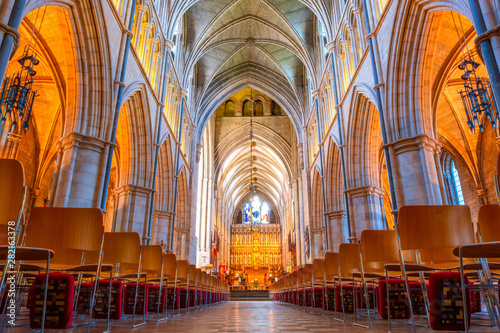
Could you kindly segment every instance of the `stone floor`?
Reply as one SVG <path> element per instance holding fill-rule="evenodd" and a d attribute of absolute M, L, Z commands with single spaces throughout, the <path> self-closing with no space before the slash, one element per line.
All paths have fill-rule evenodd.
<path fill-rule="evenodd" d="M 347 316 L 347 322 L 343 323 L 335 320 L 332 315 L 323 316 L 321 312 L 312 313 L 287 306 L 283 306 L 273 302 L 227 302 L 213 307 L 189 312 L 157 324 L 152 317 L 148 317 L 147 325 L 134 329 L 130 328 L 130 319 L 113 322 L 111 328 L 111 332 L 132 332 L 137 333 L 154 332 L 177 333 L 258 332 L 280 332 L 285 333 L 292 332 L 296 333 L 303 332 L 344 332 L 348 333 L 369 332 L 387 332 L 387 322 L 380 319 L 373 320 L 371 330 L 352 325 L 352 316 Z M 400 322 L 393 322 L 392 332 L 411 332 L 411 326 Z M 500 330 L 490 327 L 472 326 L 471 332 L 500 332 Z M 97 326 L 92 328 L 90 332 L 101 332 L 105 330 L 102 320 Z M 28 332 L 28 327 L 18 327 L 7 331 L 18 332 Z M 68 331 L 60 330 L 56 332 L 85 332 L 84 328 L 76 328 Z M 416 332 L 434 332 L 428 328 L 419 327 Z"/>

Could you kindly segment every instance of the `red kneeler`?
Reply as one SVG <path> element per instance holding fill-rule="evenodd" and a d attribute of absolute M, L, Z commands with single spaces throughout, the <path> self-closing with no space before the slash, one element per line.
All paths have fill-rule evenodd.
<path fill-rule="evenodd" d="M 340 297 L 340 286 L 336 286 L 336 297 L 337 301 L 335 307 L 336 312 L 342 312 L 342 306 L 343 304 L 344 311 L 347 313 L 353 313 L 354 311 L 354 305 L 353 286 L 347 285 L 342 285 L 342 300 Z"/>
<path fill-rule="evenodd" d="M 180 303 L 180 288 L 168 287 L 167 298 L 167 309 L 179 309 Z M 175 304 L 173 304 L 174 302 L 174 289 L 176 289 L 175 302 Z"/>
<path fill-rule="evenodd" d="M 104 279 L 99 281 L 99 283 L 96 295 L 96 302 L 93 311 L 93 318 L 102 319 L 107 319 L 108 308 L 109 284 L 109 280 Z M 118 320 L 121 319 L 122 313 L 123 287 L 123 283 L 120 281 L 112 281 L 110 312 L 110 319 Z M 91 283 L 82 283 L 78 297 L 77 308 L 77 314 L 88 314 L 91 294 L 93 286 Z"/>
<path fill-rule="evenodd" d="M 73 322 L 73 300 L 75 287 L 73 275 L 61 273 L 49 273 L 49 290 L 47 296 L 46 316 L 45 323 L 45 328 L 56 329 L 67 329 L 71 327 Z M 30 320 L 30 326 L 32 329 L 41 328 L 42 324 L 42 319 L 44 299 L 45 283 L 46 273 L 36 275 L 30 290 L 30 296 L 31 298 L 29 314 Z"/>
<path fill-rule="evenodd" d="M 333 287 L 327 287 L 326 290 L 325 299 L 325 303 L 323 308 L 326 312 L 326 310 L 331 311 L 336 311 L 335 302 L 335 288 Z"/>
<path fill-rule="evenodd" d="M 144 283 L 140 283 L 139 288 L 135 312 L 136 315 L 143 314 L 143 310 L 147 315 L 148 311 L 147 305 L 144 311 L 144 302 L 148 302 L 149 290 L 149 285 L 145 285 Z M 125 314 L 133 314 L 136 288 L 136 283 L 128 283 L 125 288 Z"/>
<path fill-rule="evenodd" d="M 435 330 L 440 330 L 461 331 L 465 330 L 465 323 L 463 311 L 463 300 L 460 274 L 457 272 L 436 272 L 429 275 L 429 299 L 430 307 L 429 311 L 431 328 Z M 469 323 L 471 314 L 470 307 L 470 296 L 466 292 Z M 468 280 L 465 276 L 465 283 L 468 284 Z"/>
<path fill-rule="evenodd" d="M 156 313 L 158 309 L 159 300 L 159 296 L 160 286 L 154 285 L 150 285 L 149 287 L 148 308 L 148 312 Z M 165 311 L 166 292 L 166 288 L 164 285 L 162 288 L 161 296 L 161 300 L 159 309 L 159 313 L 164 313 Z"/>
<path fill-rule="evenodd" d="M 390 319 L 408 319 L 410 315 L 409 307 L 406 301 L 406 295 L 404 289 L 404 279 L 389 279 L 389 291 L 390 315 Z M 388 319 L 387 308 L 387 285 L 386 280 L 379 281 L 378 294 L 378 308 L 380 315 L 383 319 Z"/>

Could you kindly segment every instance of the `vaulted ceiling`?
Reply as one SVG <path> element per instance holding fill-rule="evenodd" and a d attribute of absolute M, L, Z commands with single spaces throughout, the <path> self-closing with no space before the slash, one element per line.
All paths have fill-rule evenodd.
<path fill-rule="evenodd" d="M 183 85 L 188 87 L 193 75 L 197 85 L 195 98 L 194 119 L 199 126 L 203 127 L 215 109 L 225 100 L 242 89 L 250 87 L 263 91 L 282 106 L 289 115 L 296 128 L 300 128 L 306 115 L 304 83 L 308 75 L 313 83 L 316 79 L 313 49 L 315 15 L 302 1 L 294 0 L 203 0 L 197 2 L 186 11 L 185 20 L 187 25 L 186 42 L 187 48 L 185 74 Z"/>

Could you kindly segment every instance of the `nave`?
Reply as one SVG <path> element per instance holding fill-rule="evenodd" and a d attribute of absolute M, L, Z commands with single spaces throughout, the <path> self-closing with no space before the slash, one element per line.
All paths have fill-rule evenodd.
<path fill-rule="evenodd" d="M 267 332 L 272 333 L 301 333 L 316 332 L 361 333 L 368 332 L 364 328 L 353 326 L 350 322 L 344 323 L 335 320 L 332 315 L 324 316 L 320 311 L 312 312 L 308 309 L 303 310 L 293 307 L 279 305 L 273 302 L 240 302 L 227 302 L 207 309 L 191 311 L 185 315 L 173 318 L 163 323 L 155 323 L 142 328 L 138 328 L 133 332 L 142 333 L 224 333 L 234 333 L 238 332 L 247 333 Z M 387 332 L 385 321 L 380 320 L 375 322 L 370 332 L 377 333 Z M 406 332 L 410 329 L 408 325 L 400 322 L 394 324 L 394 332 Z M 118 325 L 114 331 L 118 333 L 129 332 L 128 327 L 123 323 Z M 474 332 L 490 332 L 490 328 L 478 327 Z M 418 333 L 432 332 L 432 330 L 421 327 L 417 329 Z M 74 333 L 83 331 L 82 329 L 72 329 L 67 332 Z M 22 332 L 17 329 L 11 332 Z M 97 325 L 98 328 L 105 327 Z M 352 320 L 349 316 L 347 320 Z"/>

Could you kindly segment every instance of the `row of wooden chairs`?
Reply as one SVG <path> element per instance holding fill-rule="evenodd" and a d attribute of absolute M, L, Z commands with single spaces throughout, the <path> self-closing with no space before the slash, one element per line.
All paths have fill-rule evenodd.
<path fill-rule="evenodd" d="M 295 304 L 300 306 L 321 307 L 326 311 L 333 309 L 343 313 L 341 320 L 345 320 L 346 309 L 354 312 L 355 325 L 359 308 L 366 312 L 369 324 L 360 326 L 370 327 L 370 302 L 377 303 L 377 298 L 382 299 L 381 294 L 375 292 L 377 285 L 385 290 L 386 305 L 378 301 L 380 317 L 387 317 L 390 331 L 391 319 L 389 289 L 386 282 L 397 284 L 405 296 L 408 314 L 415 330 L 415 319 L 413 314 L 419 312 L 428 318 L 428 325 L 437 329 L 440 325 L 435 313 L 429 313 L 429 303 L 433 290 L 429 290 L 428 285 L 435 278 L 449 272 L 457 279 L 461 296 L 466 297 L 468 290 L 482 293 L 491 322 L 498 326 L 498 294 L 494 291 L 495 271 L 499 269 L 500 265 L 486 259 L 474 260 L 481 257 L 499 258 L 500 234 L 500 207 L 496 205 L 484 205 L 479 210 L 477 241 L 484 243 L 477 244 L 468 206 L 408 206 L 400 208 L 398 216 L 398 230 L 366 230 L 362 232 L 359 244 L 341 244 L 338 253 L 327 252 L 324 259 L 317 259 L 271 285 L 275 300 L 285 304 Z M 468 330 L 469 306 L 463 301 L 464 329 Z M 409 299 L 418 292 L 423 300 L 423 307 L 412 309 L 417 305 Z M 346 290 L 352 294 L 351 303 L 346 307 L 344 294 Z M 470 249 L 469 254 L 460 258 L 457 251 L 461 249 L 463 251 Z M 476 250 L 479 246 L 487 246 L 484 251 Z M 468 286 L 469 280 L 475 284 Z M 330 293 L 329 288 L 336 288 Z"/>
<path fill-rule="evenodd" d="M 139 234 L 131 232 L 104 233 L 102 210 L 89 208 L 32 208 L 28 223 L 20 227 L 26 192 L 22 165 L 16 160 L 0 160 L 0 186 L 6 191 L 0 191 L 0 251 L 3 261 L 0 299 L 6 299 L 8 284 L 15 284 L 16 294 L 25 287 L 30 289 L 30 296 L 37 297 L 41 289 L 43 301 L 30 302 L 30 325 L 43 331 L 46 327 L 63 328 L 71 327 L 73 311 L 86 299 L 88 320 L 85 324 L 89 329 L 95 322 L 94 318 L 107 318 L 106 331 L 110 330 L 111 300 L 117 297 L 114 282 L 126 283 L 132 287 L 132 327 L 145 324 L 148 304 L 147 291 L 150 286 L 158 290 L 156 305 L 156 320 L 167 319 L 167 308 L 164 317 L 159 317 L 162 293 L 172 293 L 172 311 L 192 305 L 198 308 L 226 300 L 229 287 L 224 283 L 183 260 L 176 260 L 175 254 L 163 254 L 161 246 L 142 246 Z M 48 316 L 47 300 L 55 294 L 60 283 L 75 286 L 71 300 L 67 299 L 67 316 L 65 323 L 46 323 L 46 318 L 53 318 L 58 316 Z M 186 303 L 181 306 L 179 300 L 182 291 Z M 15 280 L 7 280 L 10 272 L 15 272 Z M 136 314 L 142 314 L 142 321 L 136 324 Z M 68 288 L 60 291 L 59 297 L 67 292 Z M 5 301 L 2 310 L 6 313 Z M 8 320 L 4 320 L 4 330 Z"/>

